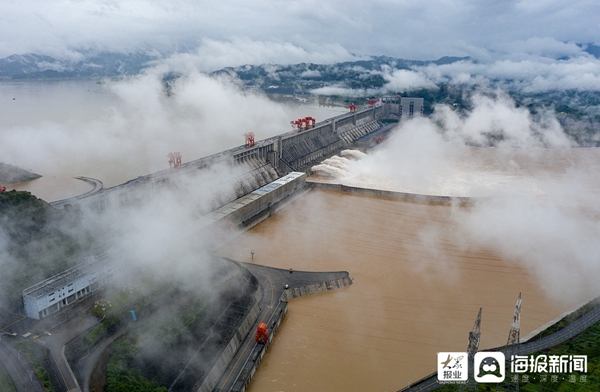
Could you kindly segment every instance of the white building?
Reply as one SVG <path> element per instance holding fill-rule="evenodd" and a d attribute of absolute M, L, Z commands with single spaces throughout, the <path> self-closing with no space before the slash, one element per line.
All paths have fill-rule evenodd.
<path fill-rule="evenodd" d="M 88 294 L 95 291 L 106 283 L 109 277 L 114 273 L 113 269 L 113 265 L 109 260 L 107 253 L 99 256 L 93 256 L 84 262 L 24 290 L 23 293 L 24 309 L 28 317 L 39 320 L 59 310 L 63 307 Z"/>

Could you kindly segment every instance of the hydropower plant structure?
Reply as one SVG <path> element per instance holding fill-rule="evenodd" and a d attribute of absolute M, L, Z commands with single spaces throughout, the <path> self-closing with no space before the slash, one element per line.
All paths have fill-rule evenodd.
<path fill-rule="evenodd" d="M 393 126 L 384 126 L 379 120 L 385 117 L 400 120 L 402 112 L 402 103 L 377 101 L 360 111 L 352 104 L 350 112 L 318 123 L 312 116 L 293 122 L 294 130 L 265 140 L 255 141 L 252 134 L 246 134 L 245 145 L 192 161 L 183 163 L 180 153 L 170 153 L 168 157 L 171 168 L 134 179 L 114 187 L 103 189 L 101 182 L 82 178 L 95 184 L 95 191 L 50 204 L 57 209 L 76 207 L 99 213 L 142 206 L 164 191 L 177 191 L 181 179 L 202 182 L 204 173 L 220 168 L 221 183 L 226 185 L 207 189 L 209 202 L 200 210 L 194 212 L 197 222 L 182 234 L 197 237 L 207 249 L 215 248 L 225 243 L 234 235 L 255 225 L 308 189 L 306 179 L 313 165 L 359 143 L 363 146 L 373 145 L 382 141 Z M 226 390 L 244 391 L 287 309 L 287 299 L 351 285 L 352 279 L 347 272 L 305 272 L 262 267 L 258 273 L 269 281 L 258 282 L 253 305 L 238 326 L 236 332 L 211 364 L 211 368 L 195 390 L 199 391 Z M 30 319 L 42 320 L 57 313 L 69 312 L 70 307 L 105 287 L 119 270 L 122 263 L 117 249 L 110 249 L 100 254 L 89 255 L 74 267 L 23 290 L 24 311 Z M 85 378 L 72 372 L 63 351 L 52 356 L 63 378 L 63 387 L 69 390 L 88 390 L 88 385 L 81 385 Z M 253 331 L 260 331 L 260 341 L 243 361 L 236 359 L 241 345 L 255 338 Z M 416 98 L 406 102 L 404 118 L 422 113 L 422 99 Z M 250 274 L 260 266 L 245 265 Z M 265 293 L 271 290 L 270 301 Z M 276 287 L 271 282 L 280 282 Z M 240 366 L 231 368 L 233 363 Z"/>
<path fill-rule="evenodd" d="M 185 163 L 177 152 L 168 155 L 171 168 L 132 180 L 106 190 L 98 186 L 95 192 L 52 203 L 55 208 L 68 208 L 75 205 L 99 212 L 143 205 L 162 191 L 177 189 L 182 178 L 200 181 L 206 173 L 216 168 L 234 168 L 219 172 L 225 185 L 208 189 L 209 203 L 197 212 L 196 225 L 186 228 L 185 235 L 198 236 L 205 247 L 216 248 L 228 241 L 232 236 L 257 224 L 311 187 L 322 187 L 346 191 L 442 203 L 457 201 L 443 196 L 415 195 L 353 188 L 341 185 L 307 184 L 306 179 L 311 167 L 345 149 L 359 146 L 365 148 L 377 144 L 389 133 L 395 124 L 384 126 L 382 119 L 400 120 L 422 113 L 423 100 L 403 97 L 401 101 L 379 101 L 362 110 L 351 107 L 350 112 L 318 123 L 312 118 L 298 120 L 294 131 L 258 141 L 247 133 L 245 145 Z M 347 272 L 313 272 L 285 270 L 244 263 L 248 276 L 265 277 L 258 279 L 252 305 L 236 327 L 236 331 L 210 364 L 210 368 L 193 390 L 205 392 L 218 391 L 244 391 L 248 385 L 287 310 L 287 301 L 292 298 L 335 289 L 351 285 L 353 281 Z M 23 297 L 25 311 L 30 318 L 43 319 L 72 305 L 103 288 L 117 271 L 118 254 L 113 250 L 97 255 L 91 255 L 74 267 L 24 290 Z M 498 349 L 510 353 L 526 353 L 540 344 L 520 345 L 520 296 L 506 346 Z M 72 391 L 89 390 L 79 377 L 68 370 L 62 373 L 66 388 Z M 404 390 L 416 391 L 433 390 L 439 385 L 433 374 L 408 386 Z M 481 317 L 481 309 L 469 338 L 469 356 L 478 351 Z M 56 354 L 54 360 L 58 369 L 70 369 L 64 355 Z M 462 203 L 469 203 L 468 198 L 455 198 Z M 596 312 L 590 319 L 600 318 L 600 312 Z"/>

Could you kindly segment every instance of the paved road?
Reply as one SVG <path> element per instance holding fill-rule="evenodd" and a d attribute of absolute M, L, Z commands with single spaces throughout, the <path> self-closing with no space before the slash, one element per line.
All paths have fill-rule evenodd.
<path fill-rule="evenodd" d="M 0 334 L 0 359 L 13 382 L 18 392 L 45 392 L 42 386 L 30 365 L 27 361 L 12 344 L 7 341 L 11 337 L 1 336 Z"/>
<path fill-rule="evenodd" d="M 99 322 L 95 317 L 90 314 L 88 308 L 81 306 L 67 310 L 72 312 L 69 320 L 58 326 L 52 329 L 52 336 L 42 336 L 36 340 L 48 348 L 50 352 L 49 356 L 54 365 L 54 369 L 58 379 L 64 391 L 77 392 L 81 391 L 80 386 L 64 354 L 64 347 L 67 342 L 75 336 L 80 333 L 95 325 Z"/>
<path fill-rule="evenodd" d="M 62 209 L 66 205 L 74 202 L 81 198 L 83 198 L 96 193 L 103 189 L 103 183 L 99 180 L 93 178 L 87 177 L 75 177 L 75 178 L 89 183 L 95 187 L 93 189 L 83 194 L 66 199 L 60 200 L 54 202 L 48 203 L 58 209 Z"/>
<path fill-rule="evenodd" d="M 515 346 L 487 349 L 484 351 L 502 351 L 508 358 L 512 355 L 528 355 L 546 349 L 553 347 L 574 337 L 585 331 L 586 329 L 600 320 L 600 306 L 597 306 L 590 311 L 561 330 L 538 340 L 529 341 Z M 434 390 L 442 386 L 437 382 L 437 372 L 400 390 L 402 392 L 422 392 Z"/>
<path fill-rule="evenodd" d="M 263 296 L 259 303 L 261 311 L 258 318 L 223 374 L 215 387 L 214 391 L 228 391 L 232 389 L 245 365 L 255 352 L 255 348 L 257 344 L 254 339 L 254 333 L 259 323 L 264 322 L 270 325 L 271 318 L 278 308 L 279 301 L 287 285 L 291 288 L 301 287 L 345 277 L 349 276 L 347 272 L 317 272 L 295 271 L 291 272 L 287 270 L 263 266 L 254 264 L 242 263 L 258 280 L 263 292 Z"/>
<path fill-rule="evenodd" d="M 600 306 L 597 306 L 583 316 L 559 331 L 538 340 L 531 340 L 518 346 L 518 353 L 511 352 L 509 349 L 501 350 L 509 354 L 527 355 L 541 350 L 555 346 L 582 333 L 586 329 L 600 320 Z"/>
<path fill-rule="evenodd" d="M 113 337 L 97 347 L 85 358 L 79 364 L 78 369 L 84 380 L 85 385 L 81 388 L 64 355 L 64 346 L 70 339 L 100 322 L 89 314 L 89 303 L 94 297 L 88 297 L 78 304 L 68 308 L 43 320 L 37 324 L 35 328 L 51 331 L 51 335 L 44 335 L 34 341 L 48 349 L 53 370 L 63 391 L 76 392 L 87 389 L 90 373 L 103 349 L 118 336 Z M 221 380 L 220 385 L 223 390 L 228 390 L 236 380 L 238 375 L 252 353 L 255 345 L 254 338 L 254 332 L 259 322 L 267 322 L 276 310 L 279 300 L 285 289 L 286 284 L 291 288 L 301 287 L 349 276 L 347 272 L 314 272 L 292 271 L 243 263 L 256 277 L 262 287 L 263 297 L 260 302 L 261 311 L 256 322 Z M 31 368 L 23 357 L 19 358 L 16 349 L 9 345 L 0 344 L 0 358 L 13 379 L 18 391 L 44 392 L 41 386 L 33 373 L 28 373 Z M 33 384 L 37 383 L 39 389 L 26 383 Z M 28 379 L 30 374 L 34 376 L 30 382 Z"/>

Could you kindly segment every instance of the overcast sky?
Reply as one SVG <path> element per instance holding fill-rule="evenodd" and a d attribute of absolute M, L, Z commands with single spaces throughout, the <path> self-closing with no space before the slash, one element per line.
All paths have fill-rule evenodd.
<path fill-rule="evenodd" d="M 471 56 L 481 61 L 487 61 L 531 55 L 555 57 L 576 54 L 579 50 L 573 43 L 600 43 L 598 20 L 600 13 L 600 2 L 596 0 L 498 0 L 494 1 L 468 0 L 372 0 L 368 1 L 338 0 L 228 0 L 224 1 L 172 0 L 168 1 L 148 0 L 1 0 L 0 5 L 0 57 L 31 52 L 66 58 L 74 56 L 73 52 L 84 49 L 118 51 L 150 50 L 171 51 L 199 50 L 201 55 L 226 55 L 241 62 L 285 62 L 308 61 L 324 63 L 347 60 L 351 55 L 383 55 L 411 59 L 436 59 L 443 56 Z"/>

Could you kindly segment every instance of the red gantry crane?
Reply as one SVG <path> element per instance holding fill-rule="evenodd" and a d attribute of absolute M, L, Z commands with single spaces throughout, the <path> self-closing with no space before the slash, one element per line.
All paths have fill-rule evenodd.
<path fill-rule="evenodd" d="M 301 119 L 297 119 L 299 120 L 291 121 L 290 122 L 290 123 L 292 127 L 293 131 L 301 131 L 302 129 L 302 123 Z"/>
<path fill-rule="evenodd" d="M 169 159 L 169 163 L 170 167 L 176 167 L 174 168 L 181 166 L 182 162 L 181 160 L 182 158 L 180 152 L 172 152 L 173 153 L 169 153 L 167 156 Z"/>
<path fill-rule="evenodd" d="M 255 141 L 254 134 L 253 132 L 247 132 L 249 133 L 244 133 L 245 139 L 245 147 L 252 147 L 255 145 Z"/>
<path fill-rule="evenodd" d="M 316 119 L 310 116 L 306 116 L 308 117 L 298 119 L 294 121 L 290 121 L 290 123 L 294 131 L 298 131 L 299 132 L 303 130 L 307 130 L 315 126 L 316 124 Z"/>
<path fill-rule="evenodd" d="M 306 129 L 308 129 L 314 127 L 315 127 L 316 123 L 316 119 L 310 116 L 306 117 L 305 116 L 304 120 L 306 124 Z"/>

